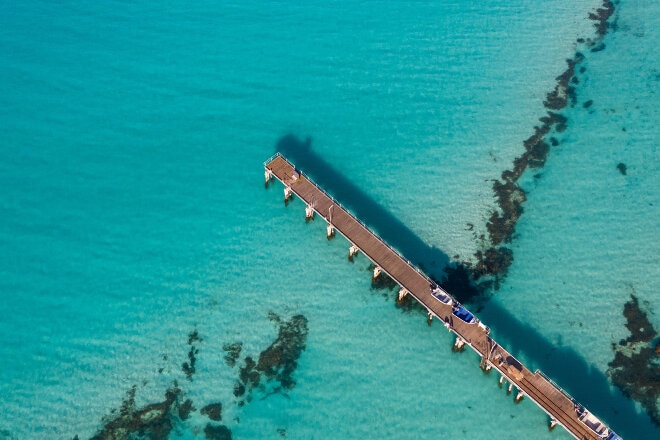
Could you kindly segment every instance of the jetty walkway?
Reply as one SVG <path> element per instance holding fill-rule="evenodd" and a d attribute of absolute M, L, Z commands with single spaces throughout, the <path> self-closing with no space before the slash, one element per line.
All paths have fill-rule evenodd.
<path fill-rule="evenodd" d="M 493 368 L 500 372 L 500 386 L 506 381 L 510 391 L 515 387 L 517 400 L 528 397 L 550 416 L 550 429 L 559 424 L 578 440 L 620 440 L 622 439 L 539 370 L 532 372 L 489 336 L 490 329 L 427 276 L 388 245 L 280 154 L 278 152 L 264 164 L 266 185 L 275 177 L 284 185 L 285 204 L 294 194 L 306 203 L 306 214 L 308 218 L 318 215 L 327 221 L 328 238 L 332 236 L 336 230 L 350 242 L 349 256 L 353 257 L 359 250 L 375 264 L 374 279 L 384 273 L 400 285 L 399 300 L 409 294 L 428 310 L 429 320 L 440 320 L 450 332 L 456 333 L 455 349 L 461 349 L 466 345 L 472 348 L 481 358 L 481 367 L 488 372 Z"/>

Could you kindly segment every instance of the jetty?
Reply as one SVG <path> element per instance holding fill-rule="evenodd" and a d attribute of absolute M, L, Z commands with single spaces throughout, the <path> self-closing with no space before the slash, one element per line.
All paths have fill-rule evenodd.
<path fill-rule="evenodd" d="M 278 152 L 265 163 L 265 185 L 277 178 L 284 186 L 284 202 L 288 203 L 295 195 L 305 203 L 305 217 L 309 220 L 318 215 L 327 222 L 327 238 L 333 237 L 336 231 L 349 242 L 349 259 L 362 252 L 374 265 L 373 279 L 386 275 L 399 285 L 398 301 L 409 295 L 420 303 L 427 310 L 429 322 L 437 319 L 451 332 L 457 336 L 454 349 L 460 350 L 467 346 L 474 350 L 481 359 L 481 368 L 487 371 L 494 369 L 500 373 L 499 385 L 508 387 L 509 392 L 515 391 L 516 401 L 526 397 L 536 403 L 550 418 L 549 429 L 559 424 L 578 440 L 622 440 L 618 435 L 539 370 L 532 372 L 489 336 L 490 329 L 447 292 L 390 246 Z"/>

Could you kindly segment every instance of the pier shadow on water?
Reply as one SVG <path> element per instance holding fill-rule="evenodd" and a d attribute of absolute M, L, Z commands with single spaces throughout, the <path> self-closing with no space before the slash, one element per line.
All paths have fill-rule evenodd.
<path fill-rule="evenodd" d="M 570 347 L 557 345 L 504 308 L 495 300 L 490 301 L 485 297 L 479 297 L 479 291 L 461 280 L 450 280 L 442 285 L 457 299 L 462 302 L 477 301 L 483 308 L 482 318 L 492 330 L 494 338 L 515 356 L 529 359 L 558 384 L 625 439 L 652 439 L 659 438 L 660 429 L 654 426 L 646 413 L 636 407 L 633 401 L 622 396 L 604 373 L 586 362 L 582 356 Z M 374 229 L 380 237 L 399 251 L 406 258 L 417 265 L 434 279 L 442 279 L 444 269 L 453 267 L 452 273 L 468 274 L 470 270 L 460 264 L 450 263 L 448 255 L 439 249 L 428 245 L 394 215 L 381 206 L 363 190 L 311 149 L 311 138 L 302 141 L 293 135 L 286 135 L 277 142 L 276 149 L 355 215 L 369 227 Z"/>
<path fill-rule="evenodd" d="M 414 232 L 391 213 L 380 205 L 363 190 L 355 185 L 350 178 L 341 173 L 311 148 L 311 137 L 303 141 L 292 135 L 286 135 L 279 140 L 276 145 L 276 150 L 281 153 L 305 174 L 347 208 L 361 221 L 380 236 L 383 240 L 401 253 L 404 257 L 416 265 L 432 278 L 438 280 L 442 278 L 445 269 L 450 263 L 449 256 L 436 247 L 430 246 L 417 236 Z M 469 300 L 465 297 L 462 301 Z"/>
<path fill-rule="evenodd" d="M 497 300 L 490 300 L 485 305 L 480 317 L 492 330 L 492 335 L 496 341 L 518 358 L 523 357 L 529 360 L 578 401 L 625 439 L 660 439 L 660 429 L 653 424 L 649 416 L 641 409 L 637 409 L 633 401 L 623 396 L 621 392 L 612 385 L 608 377 L 594 366 L 589 364 L 582 356 L 569 346 L 558 345 L 504 308 Z"/>

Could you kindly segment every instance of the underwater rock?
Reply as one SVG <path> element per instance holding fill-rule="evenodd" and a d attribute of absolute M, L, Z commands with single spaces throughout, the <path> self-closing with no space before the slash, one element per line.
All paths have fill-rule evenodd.
<path fill-rule="evenodd" d="M 621 163 L 617 164 L 617 168 L 622 175 L 627 175 L 627 167 L 624 163 L 620 162 Z"/>
<path fill-rule="evenodd" d="M 270 382 L 277 382 L 274 386 L 276 392 L 292 389 L 296 383 L 292 376 L 297 367 L 297 361 L 301 354 L 305 350 L 308 331 L 308 319 L 302 315 L 295 315 L 289 321 L 284 321 L 278 316 L 271 312 L 268 317 L 279 326 L 278 337 L 271 345 L 261 352 L 257 361 L 248 356 L 244 360 L 244 364 L 239 370 L 239 379 L 234 386 L 234 393 L 235 397 L 241 397 L 250 392 L 256 387 L 261 387 Z M 250 398 L 249 393 L 246 399 Z"/>
<path fill-rule="evenodd" d="M 597 22 L 594 25 L 596 29 L 596 33 L 602 38 L 608 31 L 609 26 L 608 19 L 613 15 L 614 11 L 614 4 L 609 0 L 603 0 L 602 8 L 598 8 L 595 13 L 590 13 L 588 18 Z"/>
<path fill-rule="evenodd" d="M 613 382 L 626 396 L 635 400 L 641 404 L 656 425 L 660 426 L 660 409 L 658 405 L 660 398 L 660 365 L 657 361 L 658 344 L 654 349 L 651 344 L 658 334 L 649 319 L 646 312 L 642 310 L 635 295 L 631 295 L 631 300 L 625 303 L 623 313 L 626 320 L 626 327 L 631 333 L 628 338 L 612 345 L 615 354 L 614 358 L 609 364 L 608 374 Z"/>
<path fill-rule="evenodd" d="M 256 371 L 256 362 L 249 356 L 244 359 L 245 365 L 239 369 L 239 378 L 241 382 L 245 386 L 250 389 L 259 385 L 261 377 L 258 371 Z"/>
<path fill-rule="evenodd" d="M 201 342 L 203 338 L 200 338 L 197 329 L 188 334 L 188 343 L 191 347 L 188 353 L 188 357 L 189 361 L 182 364 L 182 370 L 187 376 L 188 380 L 192 380 L 192 377 L 195 372 L 196 356 L 199 352 L 199 351 L 194 344 L 196 342 Z"/>
<path fill-rule="evenodd" d="M 240 382 L 237 381 L 234 385 L 234 389 L 233 393 L 235 397 L 240 397 L 244 395 L 246 390 L 245 386 Z"/>
<path fill-rule="evenodd" d="M 528 166 L 533 169 L 538 168 L 542 168 L 545 164 L 545 163 L 550 147 L 545 141 L 541 140 L 533 145 L 532 149 L 530 151 L 528 162 Z"/>
<path fill-rule="evenodd" d="M 207 405 L 200 410 L 200 414 L 205 415 L 210 419 L 214 421 L 221 421 L 222 417 L 222 403 L 213 403 L 208 405 Z"/>
<path fill-rule="evenodd" d="M 188 336 L 188 345 L 192 345 L 195 342 L 202 342 L 203 340 L 199 335 L 197 329 L 194 329 Z"/>
<path fill-rule="evenodd" d="M 139 409 L 135 408 L 135 395 L 136 387 L 131 388 L 123 402 L 118 414 L 113 417 L 107 418 L 101 430 L 90 439 L 93 440 L 120 440 L 132 438 L 166 439 L 178 418 L 179 410 L 179 401 L 182 393 L 176 383 L 165 392 L 165 401 L 147 405 Z"/>
<path fill-rule="evenodd" d="M 192 400 L 188 399 L 186 399 L 180 406 L 178 410 L 179 418 L 182 420 L 187 420 L 189 417 L 191 412 L 195 411 Z"/>
<path fill-rule="evenodd" d="M 506 247 L 500 247 L 496 248 L 489 248 L 484 252 L 478 251 L 475 256 L 479 262 L 473 267 L 473 277 L 480 278 L 486 275 L 495 276 L 500 276 L 508 271 L 509 268 L 513 261 L 513 254 L 512 250 Z"/>
<path fill-rule="evenodd" d="M 307 319 L 302 315 L 295 315 L 289 321 L 281 322 L 278 337 L 267 349 L 261 352 L 259 358 L 256 369 L 264 375 L 270 380 L 274 379 L 280 382 L 285 389 L 290 389 L 295 386 L 295 382 L 291 376 L 297 367 L 297 360 L 306 347 L 306 339 L 308 332 Z"/>
<path fill-rule="evenodd" d="M 637 297 L 631 294 L 631 300 L 625 304 L 623 314 L 627 321 L 626 328 L 630 331 L 631 335 L 626 340 L 628 343 L 649 342 L 653 340 L 657 335 L 657 333 L 649 319 L 645 311 L 640 308 Z"/>
<path fill-rule="evenodd" d="M 227 353 L 224 357 L 226 364 L 231 367 L 235 366 L 236 362 L 240 356 L 242 349 L 242 343 L 238 342 L 236 343 L 227 344 L 223 345 L 223 350 Z"/>
<path fill-rule="evenodd" d="M 195 372 L 196 356 L 200 351 L 193 345 L 190 349 L 188 353 L 189 362 L 184 362 L 182 365 L 182 370 L 186 375 L 189 380 L 192 380 L 192 377 Z"/>
<path fill-rule="evenodd" d="M 497 198 L 497 202 L 502 212 L 493 212 L 486 226 L 489 232 L 491 244 L 495 246 L 505 242 L 509 241 L 514 231 L 515 225 L 523 211 L 522 207 L 522 203 L 526 200 L 526 196 L 521 187 L 511 180 L 505 179 L 504 182 L 498 181 L 494 181 L 493 188 Z"/>
<path fill-rule="evenodd" d="M 569 82 L 574 75 L 574 71 L 576 63 L 581 62 L 579 57 L 578 61 L 571 59 L 566 60 L 568 67 L 562 74 L 556 77 L 557 83 L 553 91 L 548 93 L 544 102 L 545 107 L 552 110 L 560 110 L 567 106 L 569 97 L 575 90 L 571 91 L 572 87 L 569 86 Z"/>
<path fill-rule="evenodd" d="M 204 430 L 205 438 L 209 440 L 232 440 L 232 435 L 231 431 L 227 426 L 223 425 L 215 426 L 209 423 L 206 426 Z"/>

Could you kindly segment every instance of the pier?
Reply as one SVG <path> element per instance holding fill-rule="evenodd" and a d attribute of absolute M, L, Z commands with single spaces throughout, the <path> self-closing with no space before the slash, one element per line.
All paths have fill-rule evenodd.
<path fill-rule="evenodd" d="M 476 352 L 481 359 L 481 367 L 487 371 L 494 369 L 500 373 L 500 385 L 507 381 L 509 391 L 516 389 L 516 402 L 525 397 L 535 402 L 550 418 L 550 430 L 559 424 L 578 440 L 620 440 L 622 439 L 539 370 L 532 372 L 489 336 L 490 329 L 427 276 L 381 239 L 280 154 L 278 152 L 264 164 L 266 186 L 273 179 L 279 180 L 284 186 L 283 199 L 286 204 L 295 195 L 305 203 L 305 218 L 309 220 L 317 214 L 327 222 L 327 236 L 329 240 L 338 231 L 349 243 L 348 255 L 350 259 L 362 252 L 374 265 L 374 279 L 385 274 L 400 286 L 399 301 L 409 294 L 427 309 L 429 321 L 437 320 L 456 336 L 455 350 L 460 350 L 467 345 Z"/>

